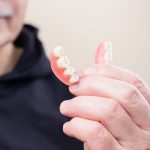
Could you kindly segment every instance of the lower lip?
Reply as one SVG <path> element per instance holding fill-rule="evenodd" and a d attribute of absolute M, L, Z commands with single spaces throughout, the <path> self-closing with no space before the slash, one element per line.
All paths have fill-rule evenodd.
<path fill-rule="evenodd" d="M 3 20 L 4 18 L 5 17 L 0 17 L 0 20 Z"/>
<path fill-rule="evenodd" d="M 4 17 L 0 17 L 0 24 L 4 24 L 5 22 L 5 18 Z"/>

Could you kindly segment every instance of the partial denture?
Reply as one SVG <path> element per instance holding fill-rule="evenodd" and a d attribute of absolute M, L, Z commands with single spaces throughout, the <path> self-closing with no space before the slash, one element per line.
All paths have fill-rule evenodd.
<path fill-rule="evenodd" d="M 76 73 L 74 68 L 71 66 L 70 61 L 67 56 L 66 57 L 64 51 L 62 47 L 57 47 L 53 49 L 50 56 L 51 63 L 51 67 L 53 71 L 59 80 L 61 80 L 64 84 L 69 85 L 73 84 L 79 81 L 79 77 Z"/>
<path fill-rule="evenodd" d="M 112 47 L 112 43 L 108 41 L 105 42 L 105 47 L 106 51 L 104 57 L 105 64 L 106 63 L 110 63 L 111 62 L 113 57 L 112 54 L 112 49 L 113 51 Z"/>
<path fill-rule="evenodd" d="M 79 81 L 79 77 L 75 71 L 75 69 L 71 66 L 70 61 L 66 55 L 65 54 L 63 48 L 59 46 L 59 47 L 54 48 L 51 52 L 50 57 L 51 63 L 51 67 L 57 78 L 65 84 L 67 85 L 71 85 L 78 82 Z M 112 46 L 111 42 L 107 41 L 105 42 L 101 42 L 98 47 L 96 53 L 95 60 L 95 64 L 97 64 L 110 63 L 112 60 Z"/>
<path fill-rule="evenodd" d="M 53 54 L 57 57 L 60 58 L 58 57 L 64 56 L 64 52 L 63 47 L 58 46 L 53 50 Z"/>
<path fill-rule="evenodd" d="M 57 63 L 58 68 L 69 68 L 70 64 L 70 62 L 67 56 L 62 56 L 57 60 L 56 64 Z"/>
<path fill-rule="evenodd" d="M 68 75 L 72 76 L 75 72 L 75 69 L 73 67 L 69 66 L 64 72 L 63 75 Z"/>
<path fill-rule="evenodd" d="M 99 64 L 106 63 L 106 64 L 111 62 L 112 60 L 112 46 L 111 42 L 107 41 L 103 42 L 101 42 L 98 47 L 96 52 L 95 59 L 95 64 Z"/>
<path fill-rule="evenodd" d="M 70 79 L 69 81 L 71 84 L 75 83 L 79 81 L 79 76 L 77 74 L 73 74 Z"/>

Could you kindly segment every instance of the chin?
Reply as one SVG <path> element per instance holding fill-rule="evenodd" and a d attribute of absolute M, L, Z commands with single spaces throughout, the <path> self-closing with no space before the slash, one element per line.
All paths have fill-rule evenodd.
<path fill-rule="evenodd" d="M 0 24 L 0 50 L 3 46 L 4 47 L 8 44 L 12 44 L 18 36 L 23 26 L 23 25 L 18 26 L 18 24 L 16 27 L 10 28 L 8 24 L 6 25 L 4 25 Z"/>
<path fill-rule="evenodd" d="M 3 36 L 2 35 L 0 32 L 0 49 L 4 47 L 8 44 L 11 43 L 9 39 L 9 37 L 5 36 L 7 35 Z"/>

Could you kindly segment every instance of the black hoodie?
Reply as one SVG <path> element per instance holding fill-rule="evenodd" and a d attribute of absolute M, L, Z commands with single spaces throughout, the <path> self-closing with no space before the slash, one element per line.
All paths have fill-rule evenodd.
<path fill-rule="evenodd" d="M 43 47 L 37 36 L 38 30 L 30 25 L 25 25 L 22 31 L 17 39 L 14 43 L 17 47 L 23 47 L 23 54 L 17 65 L 13 71 L 6 75 L 0 77 L 0 150 L 83 150 L 82 143 L 77 140 L 68 137 L 63 133 L 62 128 L 64 122 L 69 119 L 60 114 L 59 110 L 59 106 L 62 101 L 69 99 L 73 97 L 69 92 L 68 87 L 61 83 L 55 76 L 50 68 L 50 64 L 44 53 Z"/>

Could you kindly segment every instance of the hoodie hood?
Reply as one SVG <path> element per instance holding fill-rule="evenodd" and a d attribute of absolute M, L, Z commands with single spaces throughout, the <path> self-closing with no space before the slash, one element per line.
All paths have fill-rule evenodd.
<path fill-rule="evenodd" d="M 12 80 L 27 80 L 35 78 L 41 78 L 50 75 L 52 72 L 49 61 L 45 54 L 43 46 L 41 42 L 38 37 L 38 29 L 30 25 L 24 25 L 24 26 L 20 34 L 14 43 L 14 45 L 23 49 L 23 53 L 19 61 L 13 71 L 5 75 L 0 77 L 0 83 L 3 82 L 9 82 Z"/>

